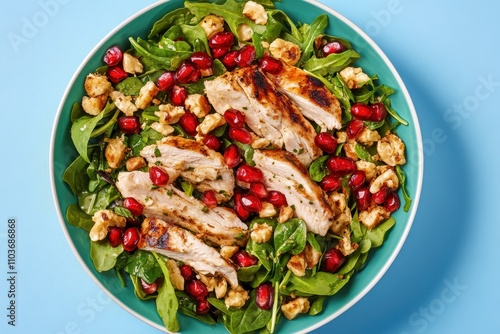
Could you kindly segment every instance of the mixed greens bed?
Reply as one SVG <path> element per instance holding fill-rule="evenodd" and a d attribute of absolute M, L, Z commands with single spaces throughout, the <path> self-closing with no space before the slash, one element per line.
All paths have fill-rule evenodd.
<path fill-rule="evenodd" d="M 111 218 L 100 232 L 102 236 L 89 238 L 91 258 L 98 272 L 113 271 L 123 287 L 133 285 L 136 296 L 146 303 L 154 303 L 167 330 L 174 332 L 181 330 L 178 314 L 183 314 L 209 324 L 222 323 L 230 333 L 275 332 L 283 316 L 290 320 L 302 313 L 313 316 L 321 313 L 325 304 L 363 268 L 373 249 L 383 245 L 385 236 L 395 223 L 392 213 L 400 209 L 408 211 L 412 202 L 405 187 L 404 161 L 404 145 L 397 135 L 397 126 L 409 124 L 392 109 L 390 99 L 393 89 L 379 83 L 376 74 L 368 75 L 355 65 L 360 56 L 346 39 L 325 34 L 329 17 L 320 14 L 312 23 L 296 23 L 270 0 L 226 1 L 186 1 L 183 7 L 166 14 L 153 25 L 147 37 L 129 37 L 129 49 L 125 50 L 111 45 L 103 58 L 103 64 L 87 77 L 84 97 L 74 103 L 71 113 L 71 136 L 78 155 L 62 176 L 76 197 L 76 203 L 67 206 L 66 222 L 96 235 L 97 215 L 107 214 Z M 244 182 L 235 184 L 235 192 L 254 196 L 242 204 L 235 197 L 226 202 L 214 201 L 213 193 L 200 191 L 187 180 L 177 179 L 173 184 L 184 193 L 205 203 L 207 211 L 218 205 L 234 209 L 239 218 L 247 224 L 250 235 L 245 246 L 232 248 L 225 260 L 236 268 L 240 286 L 220 293 L 216 287 L 222 278 L 202 275 L 180 261 L 173 261 L 158 253 L 137 248 L 144 218 L 143 207 L 137 200 L 123 197 L 115 185 L 119 172 L 135 170 L 152 171 L 141 156 L 141 150 L 172 135 L 195 140 L 220 153 L 235 172 L 243 165 L 254 166 L 253 158 L 256 136 L 244 124 L 239 135 L 229 134 L 233 127 L 227 119 L 205 133 L 199 133 L 199 126 L 214 110 L 200 116 L 188 110 L 174 121 L 166 122 L 161 118 L 162 105 L 184 108 L 187 97 L 205 95 L 204 82 L 241 67 L 256 65 L 264 71 L 279 73 L 277 59 L 302 69 L 323 83 L 337 98 L 342 109 L 341 128 L 326 131 L 312 122 L 317 132 L 316 143 L 324 152 L 307 167 L 310 179 L 317 183 L 332 204 L 336 221 L 347 220 L 348 234 L 339 235 L 330 231 L 324 236 L 309 232 L 304 218 L 295 217 L 279 193 L 259 188 L 252 193 Z M 280 41 L 280 51 L 295 47 L 301 50 L 294 60 L 272 49 L 274 41 Z M 213 40 L 219 34 L 230 34 L 234 37 L 229 45 Z M 161 171 L 152 178 L 154 188 L 162 186 Z M 261 229 L 272 232 L 266 238 L 256 234 Z M 237 155 L 237 165 L 228 162 L 234 151 Z M 230 248 L 210 244 L 222 253 Z M 265 149 L 282 149 L 267 143 Z M 335 170 L 337 164 L 344 164 L 345 170 Z M 262 205 L 272 212 L 262 213 Z"/>

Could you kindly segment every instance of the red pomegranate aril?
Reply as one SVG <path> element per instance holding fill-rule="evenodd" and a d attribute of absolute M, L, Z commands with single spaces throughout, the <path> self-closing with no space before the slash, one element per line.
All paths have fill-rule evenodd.
<path fill-rule="evenodd" d="M 203 192 L 202 197 L 202 202 L 204 203 L 207 208 L 211 209 L 217 206 L 218 203 L 217 200 L 215 192 L 212 190 L 207 190 Z"/>
<path fill-rule="evenodd" d="M 106 72 L 108 78 L 111 82 L 116 84 L 122 81 L 128 77 L 128 75 L 121 66 L 114 66 L 113 67 L 109 67 Z"/>
<path fill-rule="evenodd" d="M 213 64 L 213 60 L 212 59 L 206 52 L 194 52 L 189 58 L 191 62 L 195 64 L 198 68 L 202 70 L 206 70 L 211 68 Z"/>
<path fill-rule="evenodd" d="M 123 246 L 124 250 L 130 252 L 136 249 L 137 245 L 139 241 L 139 231 L 137 227 L 130 227 L 125 230 L 125 231 L 122 238 Z"/>
<path fill-rule="evenodd" d="M 396 192 L 391 191 L 388 195 L 384 204 L 385 209 L 390 213 L 394 212 L 398 210 L 400 206 L 400 201 L 399 197 Z"/>
<path fill-rule="evenodd" d="M 248 183 L 261 182 L 263 179 L 263 175 L 262 171 L 258 168 L 249 165 L 243 164 L 245 165 L 240 166 L 236 172 L 236 179 L 240 181 Z"/>
<path fill-rule="evenodd" d="M 201 299 L 196 301 L 196 314 L 201 315 L 202 315 L 206 314 L 210 312 L 210 304 L 207 299 Z"/>
<path fill-rule="evenodd" d="M 256 196 L 251 194 L 243 194 L 241 198 L 241 202 L 244 208 L 246 209 L 250 212 L 258 212 L 262 210 L 262 203 L 260 199 Z"/>
<path fill-rule="evenodd" d="M 370 106 L 370 107 L 372 111 L 371 120 L 377 122 L 384 120 L 387 114 L 387 110 L 384 104 L 380 102 L 377 102 Z"/>
<path fill-rule="evenodd" d="M 185 112 L 180 118 L 178 123 L 186 133 L 190 136 L 194 136 L 198 133 L 196 129 L 199 124 L 199 123 L 198 119 L 194 113 L 190 112 Z"/>
<path fill-rule="evenodd" d="M 256 54 L 255 47 L 252 45 L 244 45 L 239 51 L 235 59 L 236 62 L 239 67 L 245 67 L 251 65 L 254 60 L 255 60 Z"/>
<path fill-rule="evenodd" d="M 272 306 L 274 301 L 274 290 L 272 285 L 270 282 L 266 282 L 259 285 L 256 289 L 256 303 L 259 308 L 263 310 L 267 310 L 271 309 Z"/>
<path fill-rule="evenodd" d="M 175 72 L 175 77 L 178 82 L 182 84 L 186 84 L 192 82 L 196 82 L 195 79 L 201 77 L 201 73 L 200 75 L 196 75 L 196 72 L 199 72 L 199 69 L 192 63 L 188 61 L 184 61 Z"/>
<path fill-rule="evenodd" d="M 364 171 L 358 170 L 351 175 L 348 181 L 348 185 L 353 191 L 358 189 L 364 184 L 365 184 L 366 179 L 366 175 Z"/>
<path fill-rule="evenodd" d="M 182 86 L 175 85 L 173 86 L 169 96 L 171 101 L 173 105 L 178 106 L 184 106 L 185 101 L 187 97 L 187 90 L 186 88 Z"/>
<path fill-rule="evenodd" d="M 249 218 L 251 213 L 244 207 L 240 200 L 238 201 L 235 200 L 234 210 L 236 214 L 240 220 L 245 221 Z M 240 194 L 240 199 L 241 199 L 241 195 Z"/>
<path fill-rule="evenodd" d="M 323 151 L 330 154 L 334 152 L 336 152 L 335 151 L 337 147 L 337 139 L 331 134 L 327 132 L 319 132 L 315 137 L 315 145 Z"/>
<path fill-rule="evenodd" d="M 166 71 L 157 79 L 156 84 L 160 90 L 161 91 L 165 92 L 173 88 L 176 83 L 175 72 L 171 71 Z"/>
<path fill-rule="evenodd" d="M 364 122 L 358 119 L 352 119 L 348 124 L 346 128 L 346 132 L 348 139 L 356 139 L 363 130 L 364 128 Z"/>
<path fill-rule="evenodd" d="M 344 45 L 337 41 L 333 41 L 324 45 L 322 49 L 324 56 L 327 56 L 331 54 L 337 54 L 342 52 L 346 50 L 345 49 Z"/>
<path fill-rule="evenodd" d="M 320 185 L 321 189 L 326 192 L 336 191 L 340 189 L 342 184 L 340 178 L 333 175 L 327 175 L 321 180 Z"/>
<path fill-rule="evenodd" d="M 225 162 L 228 167 L 229 168 L 233 168 L 237 166 L 242 160 L 241 158 L 241 154 L 239 148 L 234 144 L 230 144 L 226 149 L 223 156 Z"/>
<path fill-rule="evenodd" d="M 152 283 L 151 284 L 146 282 L 146 281 L 141 278 L 140 280 L 141 286 L 143 292 L 149 295 L 153 294 L 157 291 L 158 287 L 158 285 L 157 281 L 155 281 Z"/>
<path fill-rule="evenodd" d="M 217 59 L 222 60 L 225 55 L 229 53 L 230 48 L 228 47 L 225 48 L 213 48 L 211 51 L 213 58 Z"/>
<path fill-rule="evenodd" d="M 114 226 L 109 228 L 107 237 L 108 239 L 108 241 L 112 247 L 116 247 L 120 245 L 122 243 L 123 231 L 121 228 Z"/>
<path fill-rule="evenodd" d="M 258 264 L 258 259 L 254 256 L 248 253 L 248 252 L 244 250 L 241 250 L 235 254 L 232 258 L 233 262 L 239 266 L 240 267 L 249 267 Z"/>
<path fill-rule="evenodd" d="M 229 131 L 228 132 L 229 137 L 234 140 L 244 144 L 250 144 L 252 141 L 252 136 L 250 132 L 246 129 L 242 127 L 230 127 Z"/>
<path fill-rule="evenodd" d="M 363 103 L 357 103 L 353 104 L 351 107 L 351 114 L 356 118 L 362 120 L 371 120 L 372 114 L 372 108 Z"/>
<path fill-rule="evenodd" d="M 237 65 L 236 58 L 239 52 L 238 50 L 233 50 L 225 53 L 222 58 L 221 61 L 226 68 L 226 69 L 231 70 L 233 70 Z"/>
<path fill-rule="evenodd" d="M 377 193 L 372 194 L 372 201 L 376 204 L 380 205 L 384 204 L 390 192 L 391 191 L 389 187 L 385 186 L 382 186 L 379 191 L 375 192 Z"/>
<path fill-rule="evenodd" d="M 323 258 L 321 266 L 322 271 L 333 273 L 337 272 L 341 266 L 345 261 L 345 256 L 336 248 L 332 248 L 327 250 L 323 256 Z"/>
<path fill-rule="evenodd" d="M 327 161 L 327 167 L 330 171 L 334 175 L 339 177 L 347 175 L 357 170 L 356 165 L 354 160 L 350 158 L 346 157 L 336 156 L 331 156 Z"/>
<path fill-rule="evenodd" d="M 203 299 L 207 296 L 208 292 L 208 290 L 205 284 L 199 280 L 195 279 L 194 279 L 187 282 L 186 281 L 185 287 L 185 291 L 193 298 L 197 300 Z"/>
<path fill-rule="evenodd" d="M 368 209 L 371 203 L 371 194 L 368 187 L 367 186 L 363 186 L 358 189 L 354 191 L 354 193 L 357 203 L 358 208 L 360 211 Z"/>
<path fill-rule="evenodd" d="M 230 32 L 219 32 L 209 39 L 208 43 L 210 48 L 214 49 L 227 48 L 231 47 L 234 41 L 234 35 Z"/>
<path fill-rule="evenodd" d="M 144 207 L 134 198 L 130 197 L 126 197 L 123 202 L 123 206 L 130 211 L 132 215 L 136 216 L 136 217 L 141 215 L 143 212 Z"/>
<path fill-rule="evenodd" d="M 270 56 L 266 54 L 260 59 L 259 63 L 259 67 L 265 72 L 272 74 L 277 74 L 282 70 L 283 66 L 283 65 L 281 61 Z"/>
<path fill-rule="evenodd" d="M 189 265 L 185 264 L 182 264 L 179 269 L 182 277 L 187 281 L 191 280 L 195 278 L 195 273 L 193 269 Z"/>
<path fill-rule="evenodd" d="M 103 61 L 109 66 L 115 66 L 119 64 L 122 60 L 123 56 L 123 53 L 119 47 L 115 45 L 107 49 L 103 58 Z"/>
<path fill-rule="evenodd" d="M 261 182 L 254 182 L 256 183 L 251 183 L 249 188 L 249 192 L 257 197 L 262 200 L 266 200 L 267 199 L 269 194 L 265 185 Z"/>
<path fill-rule="evenodd" d="M 149 176 L 154 185 L 159 186 L 163 186 L 167 184 L 168 184 L 169 179 L 169 175 L 165 170 L 160 167 L 156 166 L 151 166 L 149 169 Z"/>
<path fill-rule="evenodd" d="M 272 190 L 274 191 L 269 191 L 269 195 L 268 196 L 267 201 L 277 207 L 286 206 L 287 204 L 286 196 L 282 193 L 278 191 L 276 191 Z"/>
<path fill-rule="evenodd" d="M 233 109 L 230 109 L 226 110 L 223 116 L 226 122 L 232 127 L 243 127 L 245 123 L 245 117 L 239 110 Z"/>
<path fill-rule="evenodd" d="M 141 130 L 141 126 L 139 118 L 136 116 L 122 116 L 117 119 L 118 126 L 121 131 L 126 134 L 136 134 L 140 132 Z"/>
<path fill-rule="evenodd" d="M 203 142 L 206 146 L 215 151 L 217 151 L 220 149 L 221 145 L 219 138 L 212 134 L 207 134 L 203 140 Z"/>

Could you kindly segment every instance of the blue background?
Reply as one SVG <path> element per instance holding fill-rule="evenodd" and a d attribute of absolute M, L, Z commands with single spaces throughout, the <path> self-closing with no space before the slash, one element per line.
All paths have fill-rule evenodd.
<path fill-rule="evenodd" d="M 498 243 L 500 235 L 500 221 L 498 217 L 499 182 L 498 171 L 500 160 L 498 152 L 500 88 L 499 44 L 500 24 L 497 17 L 500 7 L 498 2 L 483 0 L 471 2 L 416 0 L 378 0 L 338 1 L 320 0 L 352 21 L 371 36 L 392 61 L 407 86 L 418 113 L 424 142 L 425 169 L 422 195 L 418 212 L 407 241 L 393 265 L 375 287 L 351 309 L 315 333 L 500 333 L 500 273 Z M 87 2 L 66 0 L 27 0 L 20 2 L 1 1 L 0 6 L 0 88 L 0 333 L 159 333 L 119 307 L 100 290 L 79 264 L 63 234 L 52 199 L 49 171 L 49 152 L 51 131 L 59 102 L 73 74 L 90 50 L 116 26 L 139 10 L 155 2 L 151 0 L 122 1 L 110 0 L 91 5 Z M 17 223 L 17 327 L 7 326 L 7 219 L 15 219 Z"/>

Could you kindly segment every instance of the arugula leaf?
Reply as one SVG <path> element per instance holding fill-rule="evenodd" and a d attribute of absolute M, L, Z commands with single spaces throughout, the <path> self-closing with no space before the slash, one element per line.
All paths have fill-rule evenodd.
<path fill-rule="evenodd" d="M 360 159 L 368 162 L 375 163 L 371 155 L 366 149 L 365 147 L 357 142 L 356 143 L 354 149 L 354 150 L 356 154 Z"/>
<path fill-rule="evenodd" d="M 160 267 L 163 274 L 164 278 L 163 282 L 159 285 L 158 290 L 158 295 L 156 299 L 156 305 L 157 311 L 161 318 L 167 330 L 173 332 L 177 332 L 180 330 L 180 326 L 179 322 L 177 318 L 177 313 L 179 305 L 175 292 L 175 290 L 170 280 L 169 272 L 164 260 L 158 255 L 154 251 L 152 253 L 157 262 Z"/>
<path fill-rule="evenodd" d="M 306 61 L 304 65 L 304 69 L 311 72 L 319 74 L 324 76 L 328 74 L 334 74 L 349 66 L 361 56 L 353 50 L 347 50 L 343 52 L 338 54 L 333 53 L 323 58 L 318 58 L 315 56 L 313 56 Z"/>
<path fill-rule="evenodd" d="M 410 208 L 412 202 L 412 198 L 409 195 L 406 186 L 406 175 L 401 167 L 402 166 L 397 165 L 395 169 L 397 175 L 399 179 L 399 181 L 403 195 L 405 202 L 404 208 L 403 208 L 405 212 L 408 212 Z"/>
<path fill-rule="evenodd" d="M 187 8 L 180 8 L 168 13 L 159 20 L 155 22 L 153 26 L 151 31 L 148 36 L 148 39 L 152 39 L 161 35 L 166 31 L 172 26 L 182 24 L 187 24 L 191 23 L 194 16 Z"/>
<path fill-rule="evenodd" d="M 321 14 L 309 25 L 304 24 L 299 30 L 300 30 L 303 36 L 303 40 L 300 46 L 302 51 L 301 59 L 299 60 L 298 65 L 300 67 L 304 66 L 304 69 L 309 70 L 306 65 L 313 56 L 314 54 L 314 43 L 316 38 L 324 31 L 328 24 L 328 16 L 325 14 Z"/>

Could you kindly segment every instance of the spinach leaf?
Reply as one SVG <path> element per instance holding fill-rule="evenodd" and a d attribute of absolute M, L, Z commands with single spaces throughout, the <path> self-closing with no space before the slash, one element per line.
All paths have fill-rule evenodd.
<path fill-rule="evenodd" d="M 175 292 L 178 300 L 179 306 L 179 311 L 188 316 L 203 322 L 210 325 L 215 325 L 216 321 L 209 315 L 211 314 L 200 315 L 196 313 L 196 304 L 193 298 L 189 297 L 186 292 L 177 290 Z"/>
<path fill-rule="evenodd" d="M 162 276 L 162 271 L 160 267 L 152 253 L 146 251 L 140 250 L 136 250 L 131 256 L 127 264 L 124 268 L 125 272 L 143 279 L 145 281 L 150 284 L 151 284 L 158 278 Z"/>
<path fill-rule="evenodd" d="M 86 190 L 79 193 L 77 197 L 79 205 L 83 212 L 89 215 L 92 215 L 99 210 L 106 209 L 110 204 L 121 196 L 116 187 L 111 185 L 108 185 L 95 192 L 90 192 Z"/>
<path fill-rule="evenodd" d="M 375 248 L 381 246 L 384 240 L 386 234 L 388 230 L 389 230 L 393 227 L 396 222 L 396 220 L 392 217 L 390 217 L 390 218 L 374 228 L 366 232 L 366 238 L 370 240 L 373 248 Z"/>
<path fill-rule="evenodd" d="M 85 115 L 86 115 L 80 103 L 78 102 L 74 102 L 76 103 L 73 103 L 71 111 L 70 118 L 71 123 L 72 123 L 79 118 Z"/>
<path fill-rule="evenodd" d="M 66 219 L 70 225 L 81 228 L 89 232 L 94 224 L 91 216 L 85 213 L 75 204 L 70 204 L 67 209 L 65 215 Z"/>
<path fill-rule="evenodd" d="M 226 328 L 233 334 L 236 334 L 252 332 L 262 328 L 271 320 L 272 311 L 263 310 L 258 307 L 256 303 L 255 290 L 250 293 L 250 299 L 244 307 L 235 310 L 229 309 L 229 313 L 225 323 Z"/>
<path fill-rule="evenodd" d="M 191 23 L 194 16 L 187 8 L 180 8 L 170 12 L 154 23 L 151 31 L 148 36 L 148 39 L 152 39 L 156 37 L 160 36 L 172 26 L 182 24 L 187 24 Z"/>
<path fill-rule="evenodd" d="M 141 300 L 146 300 L 156 298 L 156 294 L 148 294 L 143 291 L 141 282 L 140 281 L 140 277 L 130 274 L 130 278 L 134 287 L 134 292 L 137 298 Z"/>
<path fill-rule="evenodd" d="M 135 96 L 139 95 L 140 91 L 140 89 L 144 86 L 143 82 L 137 77 L 133 76 L 127 78 L 120 82 L 116 85 L 116 89 L 126 95 L 130 95 Z"/>
<path fill-rule="evenodd" d="M 68 167 L 65 171 L 62 177 L 63 181 L 67 183 L 74 195 L 76 195 L 87 189 L 88 181 L 88 177 L 86 173 L 87 168 L 89 163 L 84 160 L 81 156 L 78 156 Z"/>
<path fill-rule="evenodd" d="M 178 332 L 180 328 L 179 322 L 177 318 L 177 313 L 179 305 L 175 292 L 175 290 L 170 280 L 169 272 L 164 259 L 155 253 L 153 251 L 153 255 L 157 262 L 160 267 L 163 274 L 164 278 L 163 282 L 159 285 L 158 290 L 158 295 L 156 299 L 156 305 L 157 311 L 161 318 L 167 330 L 173 332 Z"/>
<path fill-rule="evenodd" d="M 191 51 L 182 51 L 163 49 L 148 41 L 138 38 L 136 42 L 131 36 L 129 40 L 133 48 L 141 57 L 141 61 L 144 65 L 147 71 L 154 71 L 162 69 L 165 70 L 174 70 L 178 68 L 184 59 L 187 59 L 191 55 Z"/>
<path fill-rule="evenodd" d="M 112 247 L 106 239 L 102 241 L 90 241 L 90 256 L 95 267 L 97 271 L 102 272 L 107 271 L 111 269 L 115 266 L 118 256 L 123 252 L 123 244 L 116 247 Z"/>
<path fill-rule="evenodd" d="M 289 291 L 295 291 L 304 295 L 332 296 L 336 293 L 349 281 L 349 277 L 329 273 L 320 271 L 313 276 L 309 276 L 299 277 L 291 274 L 289 281 L 290 285 L 287 289 Z"/>
<path fill-rule="evenodd" d="M 277 259 L 279 257 L 283 254 L 289 252 L 295 255 L 300 253 L 304 248 L 306 243 L 307 235 L 306 225 L 304 221 L 300 219 L 294 218 L 286 222 L 277 225 L 274 234 L 274 239 L 275 255 Z"/>
<path fill-rule="evenodd" d="M 304 63 L 304 69 L 310 72 L 316 73 L 324 76 L 328 74 L 334 74 L 340 71 L 350 65 L 361 56 L 353 50 L 347 50 L 343 52 L 338 54 L 333 53 L 323 58 L 318 58 L 315 56 L 313 56 Z"/>
<path fill-rule="evenodd" d="M 329 174 L 328 170 L 326 166 L 326 162 L 330 156 L 326 155 L 325 155 L 318 158 L 312 162 L 309 168 L 309 174 L 311 179 L 317 182 L 320 182 L 325 176 Z"/>
<path fill-rule="evenodd" d="M 323 305 L 325 300 L 325 297 L 323 296 L 317 296 L 319 297 L 315 298 L 311 304 L 308 314 L 312 316 L 316 315 L 321 313 L 323 309 Z"/>

